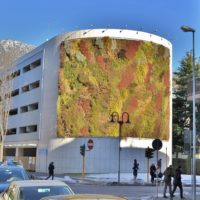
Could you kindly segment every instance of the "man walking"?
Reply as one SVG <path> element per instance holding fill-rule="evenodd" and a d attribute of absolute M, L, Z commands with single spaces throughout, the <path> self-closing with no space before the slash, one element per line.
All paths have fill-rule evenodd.
<path fill-rule="evenodd" d="M 154 183 L 154 179 L 156 176 L 156 167 L 154 163 L 152 163 L 152 165 L 150 167 L 151 183 Z"/>
<path fill-rule="evenodd" d="M 54 177 L 54 170 L 55 166 L 54 168 L 54 162 L 51 162 L 49 165 L 48 169 L 49 173 L 49 175 L 46 179 L 46 180 L 50 178 L 51 176 L 53 181 Z"/>
<path fill-rule="evenodd" d="M 173 169 L 171 164 L 169 167 L 167 167 L 164 173 L 164 188 L 163 197 L 166 198 L 167 198 L 166 193 L 167 187 L 169 187 L 169 193 L 171 198 L 173 197 L 172 192 L 171 180 L 173 176 Z"/>
<path fill-rule="evenodd" d="M 133 168 L 133 172 L 134 180 L 138 179 L 137 178 L 137 176 L 139 168 L 139 164 L 135 158 L 134 160 L 133 166 L 132 170 Z"/>
<path fill-rule="evenodd" d="M 174 195 L 174 191 L 175 193 L 177 187 L 179 187 L 180 191 L 180 195 L 181 199 L 184 199 L 183 194 L 183 190 L 181 178 L 182 170 L 181 171 L 181 166 L 180 166 L 176 169 L 175 173 L 173 185 L 173 188 L 172 195 Z"/>

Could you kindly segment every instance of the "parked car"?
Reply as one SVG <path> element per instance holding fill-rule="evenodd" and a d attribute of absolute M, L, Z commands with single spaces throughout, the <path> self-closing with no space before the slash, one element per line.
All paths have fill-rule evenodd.
<path fill-rule="evenodd" d="M 105 195 L 91 194 L 76 194 L 74 195 L 64 195 L 50 196 L 42 198 L 41 200 L 127 200 L 126 198 L 118 196 L 109 195 Z"/>
<path fill-rule="evenodd" d="M 19 166 L 23 167 L 23 166 L 19 161 L 13 160 L 7 160 L 3 162 L 2 165 L 15 166 Z"/>
<path fill-rule="evenodd" d="M 10 185 L 4 192 L 0 194 L 0 200 L 10 199 L 15 200 L 39 200 L 44 197 L 47 196 L 61 195 L 68 194 L 74 194 L 74 193 L 70 187 L 65 183 L 61 181 L 55 180 L 28 180 L 26 181 L 13 181 Z"/>
<path fill-rule="evenodd" d="M 29 180 L 30 178 L 29 174 L 28 174 L 24 168 L 16 166 L 11 166 L 1 165 L 0 168 L 0 192 L 3 192 L 9 185 L 12 181 L 19 180 Z"/>

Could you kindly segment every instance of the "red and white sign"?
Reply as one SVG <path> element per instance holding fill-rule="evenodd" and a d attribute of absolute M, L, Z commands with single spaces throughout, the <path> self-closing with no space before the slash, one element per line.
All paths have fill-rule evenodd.
<path fill-rule="evenodd" d="M 89 150 L 93 149 L 94 145 L 94 143 L 92 139 L 89 139 L 87 143 L 87 146 Z"/>

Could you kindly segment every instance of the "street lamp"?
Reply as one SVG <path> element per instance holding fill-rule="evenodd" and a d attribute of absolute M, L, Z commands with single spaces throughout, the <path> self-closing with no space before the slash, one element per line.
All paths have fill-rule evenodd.
<path fill-rule="evenodd" d="M 111 114 L 111 118 L 110 122 L 113 123 L 117 123 L 119 124 L 119 128 L 118 143 L 118 148 L 119 146 L 118 151 L 118 183 L 120 183 L 120 153 L 121 149 L 120 147 L 121 137 L 122 125 L 125 123 L 130 123 L 129 116 L 130 115 L 126 112 L 123 112 L 121 116 L 121 118 L 120 120 L 119 114 L 118 112 L 114 112 Z"/>
<path fill-rule="evenodd" d="M 193 200 L 196 200 L 196 108 L 195 110 L 196 106 L 195 97 L 196 96 L 195 85 L 195 29 L 192 28 L 187 26 L 181 26 L 181 29 L 185 32 L 192 32 L 192 52 L 193 56 L 192 71 L 192 91 L 193 109 L 193 133 L 192 131 L 193 139 L 193 146 L 192 163 L 192 170 L 193 174 L 192 183 L 192 188 Z"/>

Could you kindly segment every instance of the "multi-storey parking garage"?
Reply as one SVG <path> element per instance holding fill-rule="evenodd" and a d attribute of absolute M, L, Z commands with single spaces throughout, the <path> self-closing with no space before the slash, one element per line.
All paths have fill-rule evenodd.
<path fill-rule="evenodd" d="M 85 172 L 92 173 L 117 172 L 118 168 L 118 151 L 119 123 L 113 124 L 109 122 L 110 115 L 114 112 L 121 113 L 125 112 L 129 114 L 130 124 L 123 124 L 121 131 L 121 172 L 131 172 L 133 160 L 137 159 L 140 164 L 140 171 L 146 171 L 145 147 L 151 147 L 153 139 L 158 138 L 162 140 L 163 146 L 158 155 L 163 161 L 163 167 L 171 161 L 172 147 L 171 108 L 171 44 L 166 40 L 158 36 L 143 32 L 129 30 L 107 29 L 95 29 L 93 30 L 84 30 L 57 36 L 38 47 L 18 60 L 14 69 L 17 74 L 14 79 L 12 95 L 12 106 L 10 112 L 8 133 L 5 144 L 5 156 L 15 157 L 22 160 L 40 172 L 46 172 L 49 161 L 55 161 L 57 173 L 76 173 L 81 172 L 81 164 L 80 145 L 86 144 L 91 137 L 95 145 L 92 150 L 86 151 L 85 164 Z M 150 162 L 156 162 L 154 157 Z"/>

